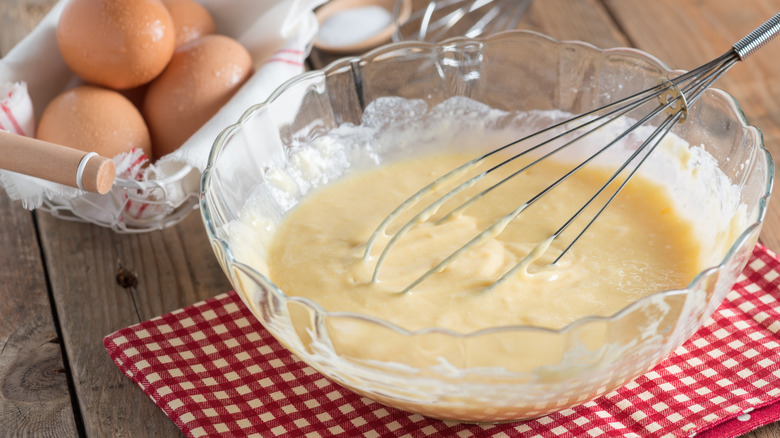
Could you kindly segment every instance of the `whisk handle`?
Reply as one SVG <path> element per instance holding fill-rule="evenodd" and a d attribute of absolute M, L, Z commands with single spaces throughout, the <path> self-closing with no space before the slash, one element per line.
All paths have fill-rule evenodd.
<path fill-rule="evenodd" d="M 763 24 L 746 36 L 732 46 L 735 51 L 741 60 L 743 60 L 774 38 L 780 31 L 780 12 L 768 20 Z"/>

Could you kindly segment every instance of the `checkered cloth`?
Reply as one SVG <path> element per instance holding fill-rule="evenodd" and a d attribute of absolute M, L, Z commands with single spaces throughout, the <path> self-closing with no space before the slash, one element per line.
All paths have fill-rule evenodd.
<path fill-rule="evenodd" d="M 734 437 L 780 418 L 780 259 L 758 244 L 742 276 L 716 313 L 692 338 L 651 371 L 615 391 L 579 406 L 529 421 L 492 425 L 455 423 L 435 420 L 386 407 L 338 386 L 292 356 L 255 319 L 233 291 L 116 332 L 103 339 L 112 360 L 190 437 L 212 436 L 381 437 L 389 436 L 420 437 L 578 437 L 602 435 L 628 437 Z"/>

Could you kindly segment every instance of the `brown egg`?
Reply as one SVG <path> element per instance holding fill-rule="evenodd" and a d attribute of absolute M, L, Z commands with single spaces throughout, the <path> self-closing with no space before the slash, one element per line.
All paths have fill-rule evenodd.
<path fill-rule="evenodd" d="M 216 33 L 216 27 L 212 17 L 206 8 L 199 3 L 193 0 L 161 0 L 168 10 L 172 18 L 175 31 L 175 47 L 177 48 L 187 43 L 203 36 Z"/>
<path fill-rule="evenodd" d="M 121 153 L 137 148 L 142 149 L 147 156 L 151 158 L 151 147 L 150 134 L 140 113 L 129 100 L 116 91 L 94 86 L 81 86 L 60 94 L 48 104 L 41 116 L 36 135 L 39 139 L 89 152 L 96 152 L 102 156 L 111 158 Z"/>
<path fill-rule="evenodd" d="M 174 27 L 170 14 L 160 0 L 70 0 L 64 8 L 57 27 L 57 42 L 63 58 L 72 71 L 88 82 L 116 89 L 128 89 L 147 83 L 160 74 L 171 58 L 174 50 Z"/>
<path fill-rule="evenodd" d="M 250 76 L 253 68 L 252 60 L 247 50 L 233 39 L 220 35 L 207 35 L 183 46 L 176 51 L 170 63 L 163 73 L 149 85 L 144 102 L 143 113 L 151 132 L 154 159 L 170 153 L 182 144 L 224 105 Z"/>

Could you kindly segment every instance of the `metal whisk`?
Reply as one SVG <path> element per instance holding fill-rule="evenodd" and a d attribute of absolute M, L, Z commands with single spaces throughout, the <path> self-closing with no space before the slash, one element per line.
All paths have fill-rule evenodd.
<path fill-rule="evenodd" d="M 556 264 L 590 227 L 623 188 L 660 142 L 676 124 L 685 120 L 688 109 L 713 83 L 736 63 L 746 58 L 780 33 L 780 12 L 734 45 L 723 55 L 695 69 L 672 79 L 665 79 L 657 86 L 551 126 L 543 130 L 512 142 L 463 164 L 422 188 L 394 209 L 381 223 L 367 241 L 363 256 L 364 261 L 370 259 L 370 252 L 380 235 L 384 235 L 392 222 L 412 206 L 434 190 L 449 185 L 490 157 L 520 143 L 546 136 L 550 137 L 457 185 L 424 208 L 401 226 L 391 237 L 378 256 L 371 281 L 376 282 L 383 263 L 394 246 L 414 225 L 428 220 L 446 202 L 462 191 L 475 185 L 487 175 L 517 159 L 556 141 L 563 143 L 495 183 L 479 191 L 445 215 L 441 221 L 460 213 L 473 203 L 501 185 L 549 157 L 571 146 L 590 134 L 636 109 L 655 100 L 660 101 L 654 108 L 568 172 L 505 216 L 495 222 L 420 276 L 399 293 L 406 293 L 432 275 L 443 270 L 459 256 L 489 238 L 499 233 L 524 210 L 545 196 L 565 180 L 630 134 L 657 116 L 662 117 L 662 121 L 631 155 L 585 203 L 555 232 L 537 246 L 536 250 L 544 252 L 555 239 L 626 171 L 627 175 L 611 194 L 605 193 L 607 199 L 594 215 L 552 263 Z M 528 263 L 527 256 L 486 289 L 492 289 L 506 280 Z M 565 127 L 564 132 L 556 133 Z"/>

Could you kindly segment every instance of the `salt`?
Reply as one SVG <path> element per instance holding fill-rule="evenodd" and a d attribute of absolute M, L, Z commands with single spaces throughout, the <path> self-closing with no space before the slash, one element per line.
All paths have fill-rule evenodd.
<path fill-rule="evenodd" d="M 365 6 L 341 11 L 331 16 L 322 23 L 318 36 L 320 43 L 335 47 L 346 46 L 359 43 L 376 35 L 392 23 L 392 15 L 384 8 L 377 6 Z"/>

